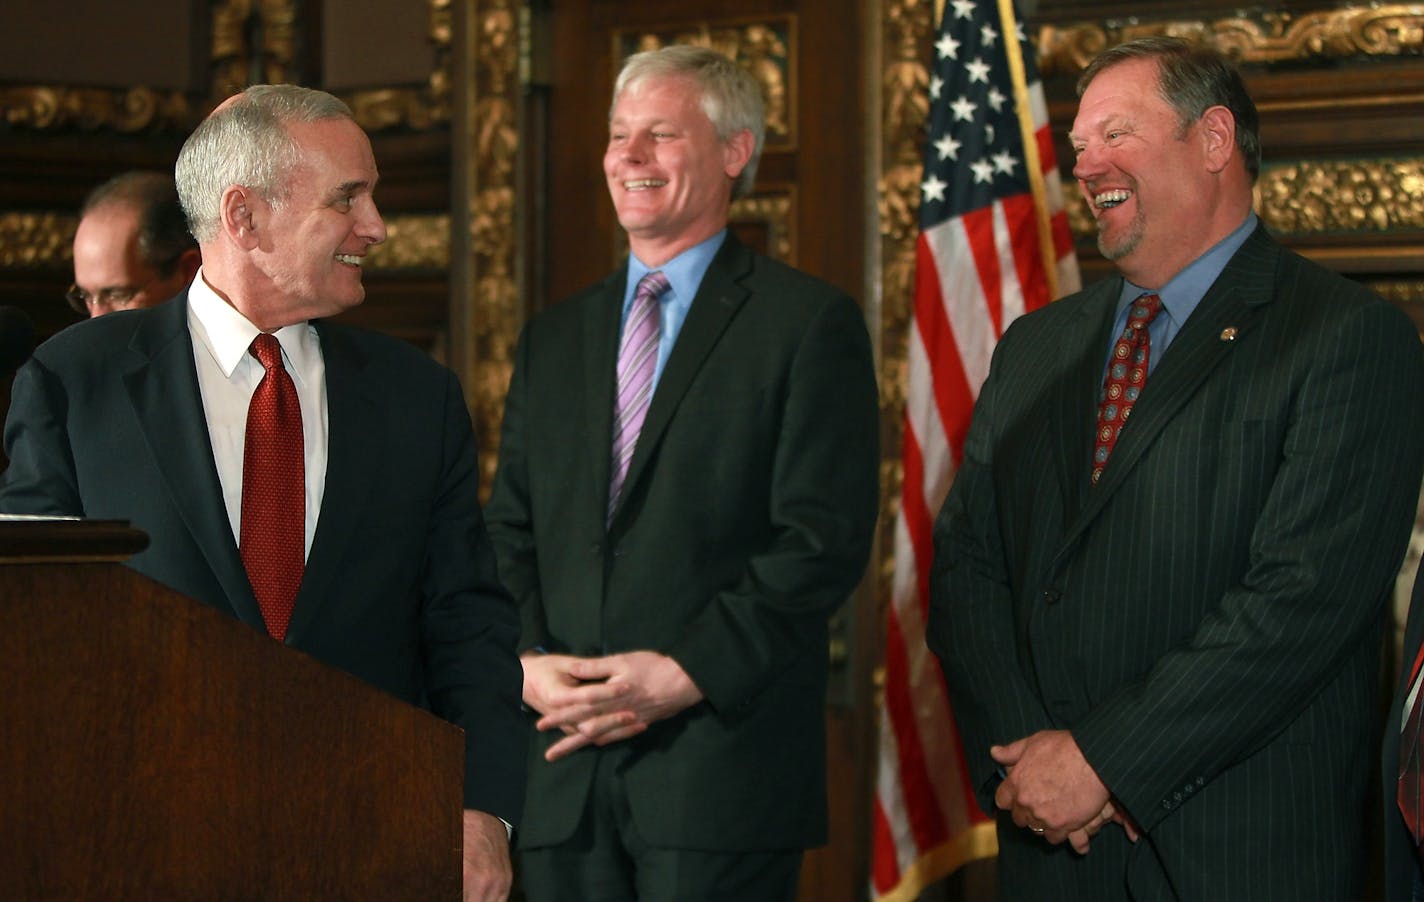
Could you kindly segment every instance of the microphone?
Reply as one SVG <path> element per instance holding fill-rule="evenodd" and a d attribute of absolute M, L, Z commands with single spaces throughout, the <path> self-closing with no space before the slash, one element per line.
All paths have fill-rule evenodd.
<path fill-rule="evenodd" d="M 19 308 L 8 306 L 0 306 L 0 378 L 7 377 L 15 372 L 30 356 L 36 345 L 35 328 L 30 318 Z"/>

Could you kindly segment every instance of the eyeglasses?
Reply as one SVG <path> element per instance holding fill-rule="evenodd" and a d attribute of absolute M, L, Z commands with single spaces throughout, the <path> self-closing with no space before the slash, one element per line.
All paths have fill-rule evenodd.
<path fill-rule="evenodd" d="M 106 312 L 132 308 L 137 297 L 152 284 L 160 279 L 160 275 L 155 275 L 142 285 L 136 286 L 115 286 L 103 289 L 95 296 L 72 283 L 64 296 L 74 311 L 87 315 L 97 309 Z"/>

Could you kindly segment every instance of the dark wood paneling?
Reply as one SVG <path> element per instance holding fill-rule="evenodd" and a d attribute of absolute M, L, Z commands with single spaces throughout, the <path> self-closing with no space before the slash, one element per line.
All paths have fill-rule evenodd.
<path fill-rule="evenodd" d="M 193 90 L 199 87 L 202 73 L 194 46 L 203 44 L 205 12 L 189 0 L 146 0 L 140 9 L 108 0 L 66 0 L 62 5 L 45 0 L 7 0 L 0 35 L 0 82 L 36 82 L 124 88 L 137 84 L 159 89 Z"/>

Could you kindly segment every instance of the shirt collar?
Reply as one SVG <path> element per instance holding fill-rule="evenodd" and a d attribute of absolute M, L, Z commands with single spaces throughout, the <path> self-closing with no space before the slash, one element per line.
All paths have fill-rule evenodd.
<path fill-rule="evenodd" d="M 1249 212 L 1242 224 L 1185 268 L 1155 292 L 1124 280 L 1117 306 L 1119 314 L 1137 298 L 1146 293 L 1157 293 L 1161 300 L 1162 308 L 1178 329 L 1182 326 L 1220 275 L 1228 263 L 1257 226 L 1258 220 L 1254 212 Z"/>
<path fill-rule="evenodd" d="M 260 330 L 213 289 L 205 280 L 201 265 L 187 293 L 191 321 L 195 321 L 205 339 L 204 343 L 226 378 L 230 379 Z M 315 354 L 319 353 L 310 324 L 304 321 L 278 329 L 274 333 L 291 365 L 288 369 L 294 380 L 301 384 Z"/>
<path fill-rule="evenodd" d="M 726 237 L 727 232 L 725 228 L 702 242 L 682 252 L 658 268 L 669 281 L 670 291 L 664 295 L 665 299 L 669 297 L 682 299 L 688 303 L 695 295 L 707 270 Z M 627 285 L 625 295 L 625 312 L 632 299 L 636 286 L 643 276 L 654 270 L 630 253 Z"/>

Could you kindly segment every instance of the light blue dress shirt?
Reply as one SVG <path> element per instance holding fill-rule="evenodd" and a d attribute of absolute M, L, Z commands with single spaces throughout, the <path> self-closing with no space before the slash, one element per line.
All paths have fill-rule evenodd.
<path fill-rule="evenodd" d="M 1147 362 L 1150 375 L 1180 330 L 1230 260 L 1254 230 L 1259 220 L 1252 211 L 1239 227 L 1176 275 L 1156 292 L 1162 300 L 1162 310 L 1148 328 L 1152 351 Z M 1104 374 L 1114 345 L 1126 328 L 1129 308 L 1138 297 L 1152 291 L 1133 284 L 1124 279 L 1104 364 Z"/>
<path fill-rule="evenodd" d="M 723 229 L 704 241 L 684 251 L 657 269 L 669 280 L 670 288 L 660 297 L 661 323 L 658 351 L 653 381 L 654 391 L 706 272 L 728 233 Z M 620 321 L 620 331 L 627 321 L 637 284 L 647 273 L 654 271 L 635 256 L 630 254 L 628 264 L 628 274 Z"/>

